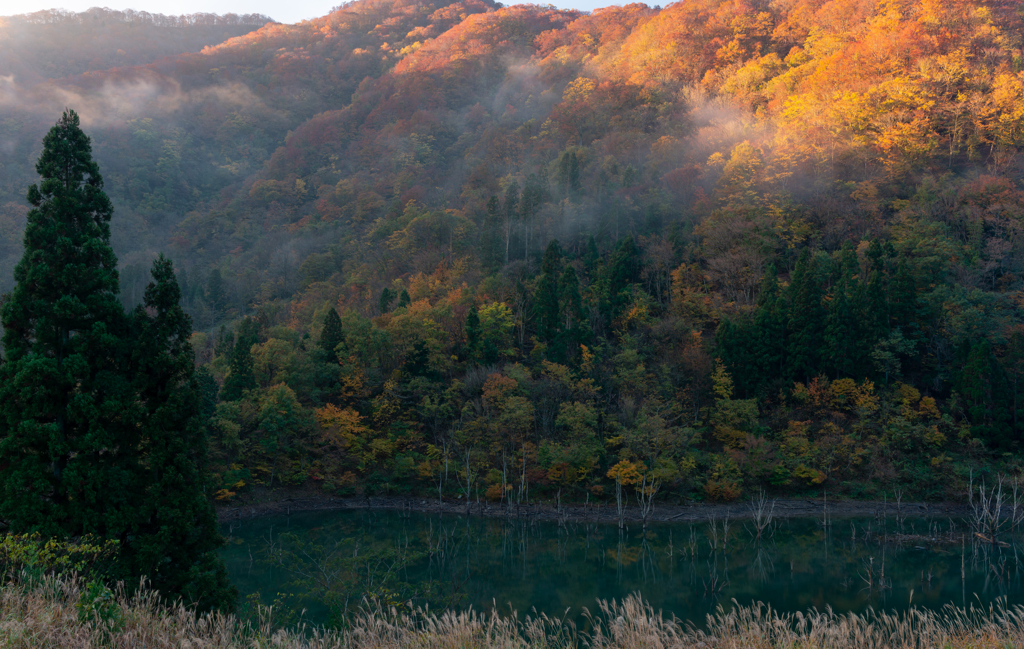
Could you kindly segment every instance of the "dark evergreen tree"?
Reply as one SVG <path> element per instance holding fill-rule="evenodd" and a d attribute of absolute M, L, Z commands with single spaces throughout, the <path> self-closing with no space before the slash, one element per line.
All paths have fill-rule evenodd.
<path fill-rule="evenodd" d="M 228 371 L 221 390 L 221 398 L 225 401 L 236 401 L 242 398 L 245 392 L 256 387 L 253 360 L 250 349 L 258 342 L 258 325 L 254 319 L 246 317 L 239 325 L 235 344 L 231 354 Z"/>
<path fill-rule="evenodd" d="M 221 544 L 213 508 L 204 491 L 206 442 L 202 388 L 194 370 L 194 353 L 189 340 L 192 333 L 191 321 L 180 305 L 180 293 L 170 261 L 161 256 L 153 263 L 153 281 L 145 291 L 145 302 L 132 313 L 133 337 L 131 369 L 139 416 L 137 429 L 141 439 L 137 447 L 138 483 L 132 491 L 138 502 L 131 525 L 126 526 L 121 552 L 132 576 L 146 575 L 154 588 L 166 595 L 197 604 L 201 610 L 232 607 L 237 594 L 227 579 L 226 569 L 215 551 Z"/>
<path fill-rule="evenodd" d="M 492 195 L 487 203 L 483 227 L 481 231 L 481 261 L 486 269 L 496 269 L 502 265 L 504 254 L 504 236 L 502 224 L 501 205 L 498 196 Z"/>
<path fill-rule="evenodd" d="M 234 332 L 228 331 L 225 325 L 221 325 L 218 335 L 217 341 L 214 348 L 214 355 L 225 355 L 230 354 L 234 346 Z"/>
<path fill-rule="evenodd" d="M 848 241 L 843 248 L 838 278 L 833 287 L 831 299 L 828 304 L 823 340 L 824 344 L 823 359 L 827 361 L 830 372 L 837 379 L 843 376 L 862 378 L 861 374 L 865 367 L 862 361 L 864 355 L 860 346 L 863 342 L 860 330 L 863 314 L 861 302 L 863 295 L 856 277 L 857 268 L 856 254 Z"/>
<path fill-rule="evenodd" d="M 920 325 L 918 319 L 917 287 L 908 262 L 905 256 L 901 256 L 898 261 L 890 295 L 891 326 L 900 328 L 907 339 L 917 341 L 920 331 Z"/>
<path fill-rule="evenodd" d="M 574 151 L 569 155 L 567 178 L 568 195 L 570 200 L 577 201 L 580 197 L 582 193 L 582 185 L 580 175 L 580 169 L 578 157 Z"/>
<path fill-rule="evenodd" d="M 217 404 L 219 399 L 219 387 L 216 381 L 206 365 L 199 367 L 196 371 L 196 379 L 199 385 L 200 401 L 200 420 L 204 425 L 208 423 L 215 413 Z"/>
<path fill-rule="evenodd" d="M 754 341 L 756 333 L 749 321 L 736 321 L 724 319 L 716 330 L 716 345 L 719 357 L 733 376 L 736 391 L 746 396 L 754 391 L 762 380 L 766 378 L 751 370 L 755 363 L 754 346 Z"/>
<path fill-rule="evenodd" d="M 888 335 L 889 331 L 889 308 L 882 273 L 874 269 L 870 274 L 865 290 L 864 303 L 864 325 L 863 332 L 865 336 L 862 346 L 869 350 L 875 341 Z"/>
<path fill-rule="evenodd" d="M 575 151 L 566 151 L 559 157 L 558 164 L 558 177 L 559 185 L 563 198 L 575 201 L 580 197 L 582 190 L 582 186 L 580 178 L 580 169 L 578 156 Z"/>
<path fill-rule="evenodd" d="M 206 295 L 208 305 L 217 313 L 221 312 L 225 308 L 226 302 L 226 295 L 223 283 L 222 275 L 220 269 L 214 268 L 210 273 L 207 280 Z"/>
<path fill-rule="evenodd" d="M 323 358 L 326 362 L 337 362 L 337 348 L 345 339 L 342 322 L 336 310 L 332 307 L 330 307 L 324 317 L 322 330 L 318 344 L 318 347 L 322 354 Z"/>
<path fill-rule="evenodd" d="M 605 310 L 605 316 L 609 324 L 618 318 L 630 298 L 627 290 L 631 285 L 640 282 L 641 265 L 640 254 L 632 235 L 625 237 L 620 243 L 611 258 L 607 270 L 607 296 Z"/>
<path fill-rule="evenodd" d="M 128 422 L 137 409 L 122 362 L 128 343 L 127 321 L 118 297 L 116 258 L 109 244 L 112 208 L 77 114 L 68 110 L 43 139 L 43 151 L 35 167 L 43 182 L 28 189 L 28 200 L 32 207 L 27 216 L 23 256 L 13 272 L 17 284 L 0 311 L 5 362 L 0 368 L 0 516 L 15 533 L 39 532 L 47 536 L 112 535 L 126 532 L 125 510 L 131 511 L 134 488 L 134 432 Z"/>
<path fill-rule="evenodd" d="M 777 273 L 774 265 L 770 265 L 763 276 L 758 297 L 758 306 L 755 314 L 751 339 L 752 373 L 756 375 L 754 390 L 759 391 L 765 386 L 782 378 L 785 365 L 785 352 L 786 326 L 788 315 L 778 282 Z M 740 376 L 741 372 L 733 375 Z"/>
<path fill-rule="evenodd" d="M 561 334 L 559 338 L 557 352 L 561 358 L 568 360 L 574 358 L 579 353 L 581 344 L 590 344 L 590 329 L 582 299 L 579 282 L 575 269 L 570 265 L 566 265 L 559 282 L 560 302 Z"/>
<path fill-rule="evenodd" d="M 549 343 L 555 339 L 560 329 L 560 293 L 559 282 L 561 271 L 562 252 L 557 240 L 552 240 L 549 245 L 544 255 L 541 266 L 541 272 L 534 297 L 534 308 L 538 318 L 538 332 L 542 341 Z"/>
<path fill-rule="evenodd" d="M 964 411 L 971 423 L 973 434 L 996 448 L 1008 449 L 1014 447 L 1017 443 L 1012 426 L 1012 401 L 1005 373 L 995 358 L 989 341 L 983 338 L 970 343 L 964 343 L 958 355 L 957 371 L 954 377 L 954 388 L 961 397 Z"/>
<path fill-rule="evenodd" d="M 811 255 L 809 248 L 805 248 L 797 261 L 788 290 L 789 314 L 787 345 L 787 354 L 788 378 L 795 380 L 809 381 L 819 370 L 825 313 L 822 303 L 822 291 L 818 280 L 816 263 Z"/>
<path fill-rule="evenodd" d="M 890 326 L 901 330 L 903 337 L 910 343 L 911 348 L 904 358 L 903 374 L 912 374 L 922 368 L 919 355 L 914 353 L 923 337 L 923 331 L 917 294 L 917 283 L 905 255 L 901 255 L 897 261 L 895 273 L 890 283 L 889 302 L 889 309 L 891 320 Z"/>
<path fill-rule="evenodd" d="M 385 287 L 381 293 L 379 301 L 379 307 L 381 314 L 390 312 L 391 305 L 396 296 L 394 292 L 389 287 Z"/>
<path fill-rule="evenodd" d="M 476 306 L 472 306 L 467 314 L 465 325 L 466 343 L 466 355 L 467 359 L 475 360 L 479 357 L 481 329 L 479 314 Z"/>
<path fill-rule="evenodd" d="M 411 303 L 411 299 L 406 289 L 403 289 L 400 294 L 398 299 L 397 308 L 403 308 L 408 307 Z"/>
<path fill-rule="evenodd" d="M 531 174 L 527 179 L 522 194 L 519 209 L 519 214 L 524 230 L 524 258 L 529 256 L 531 238 L 535 219 L 545 199 L 545 190 L 535 175 Z"/>
<path fill-rule="evenodd" d="M 586 250 L 583 256 L 583 260 L 584 266 L 587 272 L 591 277 L 594 275 L 597 265 L 600 260 L 600 254 L 598 250 L 595 238 L 592 235 L 587 238 Z"/>

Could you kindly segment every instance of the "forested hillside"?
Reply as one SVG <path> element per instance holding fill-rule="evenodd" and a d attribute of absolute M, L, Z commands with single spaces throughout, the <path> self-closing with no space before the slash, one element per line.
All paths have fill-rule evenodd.
<path fill-rule="evenodd" d="M 471 499 L 658 497 L 730 500 L 756 489 L 877 497 L 901 488 L 923 498 L 958 497 L 972 470 L 1021 471 L 1024 358 L 1021 151 L 1024 142 L 1024 58 L 1020 2 L 860 0 L 692 0 L 658 8 L 637 4 L 585 13 L 528 5 L 359 0 L 311 22 L 267 26 L 197 52 L 35 84 L 1 79 L 0 288 L 10 288 L 39 138 L 64 105 L 76 107 L 91 135 L 115 208 L 112 231 L 126 304 L 141 302 L 150 263 L 160 250 L 175 260 L 204 377 L 219 499 L 231 500 L 255 485 L 302 485 L 333 493 L 439 493 Z"/>
<path fill-rule="evenodd" d="M 0 72 L 22 86 L 109 68 L 144 65 L 163 57 L 193 51 L 244 34 L 273 21 L 270 17 L 257 14 L 235 15 L 198 14 L 177 16 L 168 16 L 140 11 L 117 11 L 95 7 L 80 14 L 57 9 L 0 18 Z"/>

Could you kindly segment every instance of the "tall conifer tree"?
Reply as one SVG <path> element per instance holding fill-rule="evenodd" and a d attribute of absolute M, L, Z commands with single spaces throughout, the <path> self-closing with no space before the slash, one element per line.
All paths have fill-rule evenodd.
<path fill-rule="evenodd" d="M 30 186 L 27 198 L 31 205 L 24 237 L 24 254 L 14 273 L 17 284 L 0 312 L 5 362 L 0 368 L 0 515 L 15 532 L 38 532 L 51 536 L 102 535 L 125 528 L 121 513 L 132 488 L 130 430 L 122 415 L 134 409 L 130 385 L 118 362 L 123 351 L 128 327 L 118 295 L 117 261 L 109 243 L 112 208 L 96 163 L 92 160 L 90 140 L 80 128 L 78 114 L 68 110 L 43 139 L 43 151 L 35 167 L 43 182 Z"/>
<path fill-rule="evenodd" d="M 132 312 L 133 346 L 131 370 L 137 402 L 140 406 L 139 483 L 135 491 L 139 499 L 129 537 L 121 549 L 133 575 L 147 575 L 156 590 L 199 605 L 201 609 L 229 608 L 237 596 L 215 551 L 221 544 L 212 505 L 203 491 L 206 448 L 201 389 L 195 371 L 195 356 L 189 340 L 192 332 L 191 320 L 180 305 L 180 293 L 171 262 L 161 255 L 154 263 L 143 306 Z"/>
<path fill-rule="evenodd" d="M 239 326 L 234 347 L 231 354 L 228 372 L 221 391 L 221 398 L 225 401 L 236 401 L 242 398 L 245 392 L 255 388 L 256 384 L 251 347 L 258 342 L 258 324 L 250 318 L 245 318 Z"/>
<path fill-rule="evenodd" d="M 319 342 L 319 347 L 328 362 L 337 363 L 337 354 L 336 350 L 337 346 L 343 342 L 345 337 L 342 322 L 336 310 L 332 307 L 330 307 L 324 317 L 323 328 Z"/>
<path fill-rule="evenodd" d="M 775 265 L 770 265 L 763 276 L 758 297 L 758 307 L 754 320 L 754 332 L 755 342 L 753 352 L 758 386 L 763 385 L 781 377 L 785 360 L 785 340 L 787 316 L 779 285 Z"/>
<path fill-rule="evenodd" d="M 557 240 L 552 240 L 549 245 L 544 255 L 541 266 L 541 275 L 538 280 L 534 301 L 539 323 L 539 332 L 543 341 L 550 343 L 554 340 L 559 330 L 560 319 L 559 296 L 560 298 L 559 282 L 561 270 L 562 252 Z"/>
<path fill-rule="evenodd" d="M 808 248 L 804 248 L 793 272 L 789 289 L 789 316 L 786 359 L 789 367 L 789 378 L 806 382 L 817 372 L 821 351 L 825 314 L 822 302 L 822 291 L 817 276 L 817 266 Z"/>

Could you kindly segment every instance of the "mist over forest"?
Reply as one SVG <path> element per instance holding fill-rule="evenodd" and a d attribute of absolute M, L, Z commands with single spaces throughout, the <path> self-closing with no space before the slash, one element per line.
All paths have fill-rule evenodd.
<path fill-rule="evenodd" d="M 110 237 L 119 261 L 120 300 L 127 309 L 142 303 L 154 258 L 173 259 L 208 404 L 204 412 L 216 498 L 226 504 L 258 488 L 287 486 L 331 494 L 437 493 L 502 503 L 532 498 L 609 499 L 617 487 L 657 483 L 658 499 L 731 501 L 757 491 L 876 498 L 898 486 L 923 499 L 958 498 L 974 471 L 1021 472 L 1024 353 L 1024 157 L 1024 57 L 1020 3 L 1012 0 L 691 0 L 653 8 L 639 3 L 586 12 L 478 1 L 354 0 L 315 20 L 285 26 L 263 15 L 171 17 L 97 9 L 0 18 L 0 293 L 12 290 L 43 136 L 66 107 L 78 111 L 114 206 Z"/>

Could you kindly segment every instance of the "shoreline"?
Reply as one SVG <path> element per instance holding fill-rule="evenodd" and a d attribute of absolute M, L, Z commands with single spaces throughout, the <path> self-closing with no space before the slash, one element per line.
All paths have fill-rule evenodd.
<path fill-rule="evenodd" d="M 542 502 L 508 508 L 502 504 L 483 501 L 470 503 L 469 509 L 461 499 L 446 499 L 440 503 L 435 499 L 408 496 L 336 497 L 302 491 L 268 490 L 252 493 L 247 501 L 215 506 L 219 523 L 276 515 L 316 511 L 326 512 L 359 509 L 388 509 L 436 514 L 448 514 L 498 518 L 502 517 L 546 521 L 616 523 L 618 518 L 614 502 L 590 505 L 563 504 L 560 511 L 554 503 Z M 829 517 L 924 517 L 962 517 L 969 514 L 969 506 L 961 503 L 902 503 L 899 507 L 891 501 L 830 501 L 826 504 Z M 695 503 L 684 505 L 656 504 L 647 523 L 697 522 L 715 518 L 744 519 L 753 518 L 749 500 L 732 503 L 718 504 Z M 773 517 L 777 519 L 823 517 L 827 511 L 823 499 L 775 499 Z M 642 523 L 641 509 L 631 502 L 622 519 L 628 523 Z"/>

